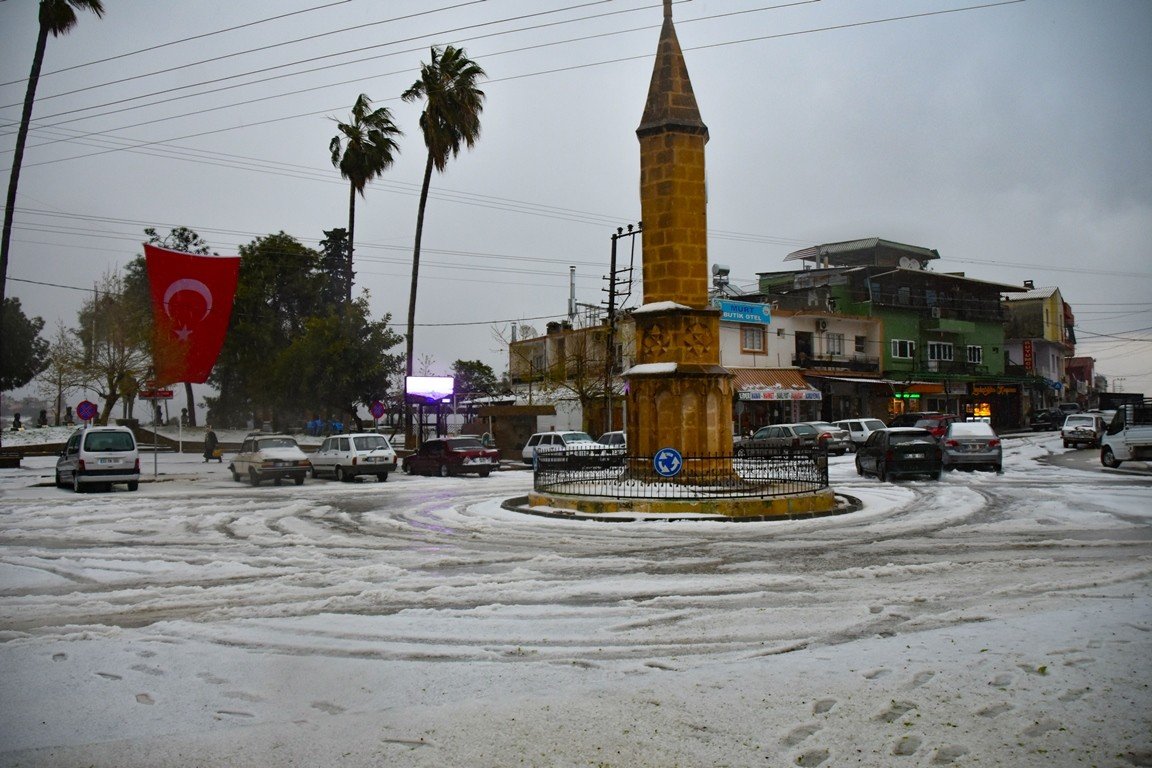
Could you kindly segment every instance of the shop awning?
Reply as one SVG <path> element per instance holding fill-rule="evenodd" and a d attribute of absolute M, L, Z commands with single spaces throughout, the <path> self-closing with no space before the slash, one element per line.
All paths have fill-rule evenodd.
<path fill-rule="evenodd" d="M 750 401 L 817 401 L 822 399 L 820 391 L 810 386 L 798 369 L 737 369 L 733 368 L 729 371 L 734 375 L 733 384 L 739 400 Z"/>

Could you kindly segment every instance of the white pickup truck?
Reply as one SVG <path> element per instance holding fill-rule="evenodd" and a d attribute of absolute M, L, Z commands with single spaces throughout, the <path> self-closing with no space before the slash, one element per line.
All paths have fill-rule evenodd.
<path fill-rule="evenodd" d="M 1101 461 L 1103 465 L 1112 468 L 1120 466 L 1123 461 L 1135 460 L 1152 461 L 1152 400 L 1146 400 L 1141 404 L 1126 404 L 1119 407 L 1100 440 Z"/>

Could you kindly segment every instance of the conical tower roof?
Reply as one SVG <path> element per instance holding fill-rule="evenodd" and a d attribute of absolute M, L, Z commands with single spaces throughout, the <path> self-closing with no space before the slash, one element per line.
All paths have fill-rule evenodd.
<path fill-rule="evenodd" d="M 664 0 L 664 17 L 650 86 L 644 111 L 637 135 L 641 137 L 670 130 L 687 133 L 702 133 L 707 141 L 708 130 L 700 115 L 684 58 L 672 21 L 671 0 Z"/>

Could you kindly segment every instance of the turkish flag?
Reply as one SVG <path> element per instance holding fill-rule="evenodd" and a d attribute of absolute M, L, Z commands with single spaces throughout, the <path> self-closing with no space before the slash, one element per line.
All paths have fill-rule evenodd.
<path fill-rule="evenodd" d="M 207 380 L 225 339 L 238 280 L 240 258 L 235 256 L 206 256 L 177 251 L 144 244 L 146 268 L 151 290 L 154 324 L 154 343 L 155 379 L 158 386 L 179 382 L 203 383 Z"/>

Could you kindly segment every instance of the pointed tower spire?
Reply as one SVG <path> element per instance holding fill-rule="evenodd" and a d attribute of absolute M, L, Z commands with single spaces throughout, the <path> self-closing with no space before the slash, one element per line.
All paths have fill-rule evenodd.
<path fill-rule="evenodd" d="M 644 111 L 637 133 L 640 138 L 671 129 L 683 132 L 703 134 L 707 142 L 708 130 L 701 118 L 682 51 L 672 22 L 671 0 L 664 0 L 664 17 L 654 67 Z"/>

